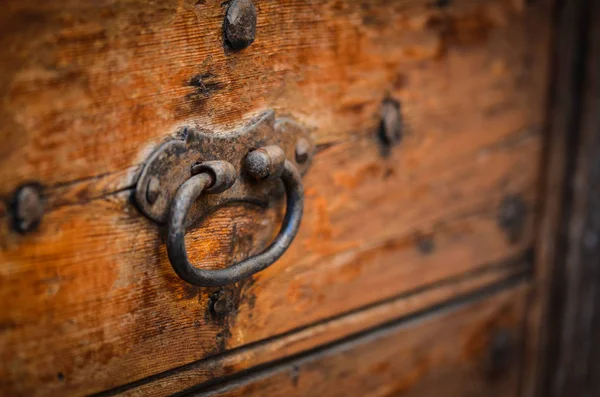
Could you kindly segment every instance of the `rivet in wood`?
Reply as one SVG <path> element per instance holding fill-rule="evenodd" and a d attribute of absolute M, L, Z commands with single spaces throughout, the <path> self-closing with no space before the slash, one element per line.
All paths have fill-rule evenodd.
<path fill-rule="evenodd" d="M 523 198 L 517 195 L 509 195 L 505 197 L 500 205 L 498 216 L 498 225 L 506 234 L 510 243 L 516 243 L 521 238 L 525 224 L 527 209 L 526 203 L 524 202 Z"/>
<path fill-rule="evenodd" d="M 383 103 L 381 108 L 380 138 L 385 146 L 390 146 L 399 142 L 402 137 L 402 117 L 400 111 L 400 104 L 398 101 L 388 98 Z"/>
<path fill-rule="evenodd" d="M 217 317 L 221 317 L 227 314 L 231 309 L 232 304 L 230 294 L 223 289 L 219 289 L 211 295 L 209 302 L 209 307 L 212 314 Z"/>
<path fill-rule="evenodd" d="M 489 345 L 487 357 L 487 374 L 489 378 L 497 378 L 507 373 L 510 369 L 513 363 L 515 346 L 513 338 L 509 331 L 505 329 L 498 329 L 493 332 Z"/>
<path fill-rule="evenodd" d="M 24 185 L 16 190 L 13 200 L 13 214 L 14 220 L 13 224 L 15 229 L 21 233 L 25 233 L 34 230 L 40 223 L 43 215 L 44 209 L 43 201 L 41 195 L 41 187 L 36 184 L 27 184 L 29 185 Z"/>
<path fill-rule="evenodd" d="M 434 252 L 435 250 L 435 243 L 433 237 L 429 235 L 420 235 L 418 236 L 417 237 L 417 248 L 420 253 L 424 255 L 428 255 Z"/>
<path fill-rule="evenodd" d="M 224 32 L 225 38 L 230 47 L 235 50 L 240 50 L 246 48 L 254 41 L 256 33 L 257 13 L 255 6 L 251 0 L 233 0 L 228 8 L 224 22 Z"/>
<path fill-rule="evenodd" d="M 221 315 L 227 313 L 227 303 L 225 299 L 220 299 L 215 302 L 214 303 L 212 308 L 215 313 Z"/>

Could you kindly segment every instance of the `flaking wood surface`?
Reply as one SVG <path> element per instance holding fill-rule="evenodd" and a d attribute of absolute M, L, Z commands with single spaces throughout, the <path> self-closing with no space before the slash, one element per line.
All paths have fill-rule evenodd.
<path fill-rule="evenodd" d="M 249 396 L 324 396 L 365 397 L 378 396 L 435 397 L 439 396 L 456 397 L 496 396 L 501 397 L 517 396 L 520 363 L 522 359 L 522 329 L 525 312 L 527 288 L 522 285 L 516 288 L 468 305 L 450 308 L 441 313 L 409 321 L 333 347 L 318 354 L 301 359 L 236 380 L 230 384 L 192 394 L 198 397 L 219 396 L 226 397 Z"/>
<path fill-rule="evenodd" d="M 540 129 L 548 48 L 548 17 L 545 1 L 528 6 L 518 1 L 455 2 L 441 9 L 425 1 L 314 2 L 256 1 L 259 19 L 256 42 L 239 54 L 223 51 L 220 28 L 225 10 L 218 2 L 66 1 L 56 2 L 8 1 L 1 17 L 0 112 L 0 191 L 5 198 L 0 233 L 0 298 L 5 306 L 0 314 L 0 392 L 14 395 L 51 394 L 72 395 L 97 392 L 180 366 L 226 350 L 294 330 L 337 315 L 522 253 L 530 246 L 541 141 Z M 138 213 L 130 199 L 133 180 L 149 150 L 186 122 L 197 122 L 219 133 L 238 126 L 268 107 L 289 115 L 309 126 L 320 149 L 305 179 L 306 210 L 299 236 L 287 254 L 275 265 L 248 281 L 224 290 L 229 313 L 218 316 L 208 308 L 216 290 L 192 288 L 178 279 L 169 266 L 161 229 Z M 223 266 L 264 248 L 281 218 L 279 210 L 239 206 L 219 210 L 188 234 L 190 257 L 209 266 Z M 23 236 L 10 231 L 7 201 L 18 183 L 39 180 L 46 188 L 47 210 L 39 231 Z M 377 138 L 379 104 L 388 94 L 401 102 L 406 125 L 403 141 L 386 156 Z M 498 205 L 506 194 L 522 194 L 529 210 L 523 239 L 512 245 L 497 225 Z"/>

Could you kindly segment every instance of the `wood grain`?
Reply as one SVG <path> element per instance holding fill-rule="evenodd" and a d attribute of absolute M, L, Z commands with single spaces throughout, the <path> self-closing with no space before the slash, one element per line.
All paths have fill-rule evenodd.
<path fill-rule="evenodd" d="M 99 392 L 236 348 L 280 335 L 525 252 L 531 244 L 541 142 L 540 128 L 547 62 L 548 29 L 544 1 L 528 7 L 516 1 L 457 1 L 442 9 L 423 1 L 392 2 L 256 2 L 260 14 L 256 43 L 238 54 L 222 50 L 220 31 L 224 9 L 216 2 L 155 2 L 105 0 L 89 3 L 65 0 L 57 3 L 8 2 L 0 21 L 0 48 L 9 49 L 0 61 L 0 137 L 0 191 L 7 203 L 11 192 L 22 182 L 39 179 L 46 188 L 47 211 L 38 231 L 23 236 L 10 231 L 6 204 L 0 230 L 0 299 L 8 303 L 0 316 L 0 393 L 18 395 L 76 395 Z M 210 308 L 218 290 L 191 288 L 176 277 L 167 261 L 161 229 L 142 216 L 130 202 L 135 174 L 151 149 L 185 123 L 201 123 L 217 133 L 237 127 L 268 107 L 309 125 L 320 149 L 305 179 L 306 210 L 299 236 L 287 254 L 272 267 L 248 281 L 222 291 L 229 311 L 216 317 Z M 191 259 L 206 266 L 223 266 L 263 249 L 281 218 L 281 209 L 240 206 L 218 210 L 187 235 Z M 406 125 L 403 141 L 385 155 L 377 136 L 380 103 L 389 95 L 401 102 Z M 507 194 L 520 194 L 527 202 L 528 214 L 522 240 L 512 245 L 497 225 L 498 205 Z M 203 86 L 189 85 L 199 75 Z"/>
<path fill-rule="evenodd" d="M 522 285 L 516 288 L 465 306 L 452 307 L 437 315 L 432 315 L 398 324 L 334 346 L 307 357 L 287 362 L 283 365 L 250 374 L 227 384 L 217 386 L 192 394 L 196 396 L 355 396 L 444 396 L 454 397 L 475 396 L 518 396 L 519 364 L 522 358 L 522 327 L 525 314 L 527 287 Z"/>
<path fill-rule="evenodd" d="M 518 1 L 491 0 L 480 4 L 469 1 L 454 1 L 451 7 L 439 8 L 424 0 L 389 3 L 383 0 L 336 2 L 257 1 L 258 24 L 256 41 L 246 50 L 232 54 L 223 50 L 221 28 L 225 8 L 217 1 L 172 0 L 160 2 L 107 0 L 84 3 L 74 0 L 47 3 L 17 0 L 5 2 L 0 24 L 1 48 L 6 49 L 0 64 L 2 107 L 0 112 L 2 143 L 0 155 L 1 192 L 5 196 L 24 181 L 36 180 L 50 186 L 121 171 L 143 162 L 150 150 L 184 123 L 195 122 L 218 133 L 239 126 L 268 107 L 291 115 L 313 128 L 317 143 L 322 144 L 374 133 L 378 124 L 379 103 L 389 94 L 401 101 L 409 123 L 421 130 L 448 136 L 467 126 L 456 123 L 454 115 L 470 113 L 468 124 L 486 132 L 499 109 L 508 107 L 538 114 L 547 56 L 544 37 L 530 36 L 544 29 L 544 19 Z"/>
<path fill-rule="evenodd" d="M 486 151 L 486 161 L 495 172 L 480 167 L 473 157 L 463 157 L 442 173 L 412 183 L 392 178 L 367 178 L 353 196 L 354 203 L 372 204 L 366 211 L 356 213 L 358 205 L 339 205 L 340 189 L 329 188 L 332 168 L 360 167 L 360 163 L 348 155 L 360 147 L 362 160 L 370 165 L 379 154 L 375 143 L 370 156 L 363 141 L 322 151 L 306 179 L 312 186 L 321 186 L 320 195 L 307 195 L 305 220 L 295 243 L 279 262 L 246 282 L 225 290 L 231 306 L 227 316 L 215 319 L 208 306 L 214 290 L 189 287 L 171 271 L 159 228 L 137 213 L 126 192 L 84 204 L 65 206 L 48 213 L 39 231 L 25 236 L 9 233 L 4 222 L 0 293 L 9 306 L 2 314 L 2 354 L 9 372 L 7 390 L 29 393 L 35 387 L 39 394 L 56 392 L 78 394 L 112 387 L 179 366 L 222 351 L 276 335 L 391 296 L 468 271 L 525 251 L 532 239 L 532 216 L 528 220 L 523 240 L 512 245 L 497 225 L 497 208 L 507 189 L 524 195 L 532 212 L 532 185 L 537 171 L 529 161 L 538 154 L 538 137 L 534 134 L 518 144 Z M 233 206 L 214 213 L 198 228 L 187 234 L 191 260 L 204 266 L 222 266 L 262 249 L 278 222 L 279 212 Z M 433 186 L 435 193 L 424 194 L 420 200 L 413 200 L 414 194 L 422 194 L 424 186 Z M 420 249 L 423 238 L 435 246 L 429 251 Z M 398 191 L 390 192 L 390 186 L 397 186 Z"/>
<path fill-rule="evenodd" d="M 158 375 L 102 393 L 97 397 L 106 397 L 115 395 L 136 397 L 170 395 L 195 386 L 212 382 L 216 379 L 233 376 L 237 373 L 248 370 L 253 367 L 280 361 L 290 356 L 294 356 L 357 334 L 366 332 L 370 328 L 380 326 L 403 317 L 413 316 L 432 307 L 441 307 L 453 299 L 463 299 L 514 281 L 525 282 L 531 275 L 531 262 L 515 258 L 507 263 L 485 267 L 469 273 L 405 293 L 393 298 L 304 328 L 256 343 L 250 344 L 238 349 L 164 372 Z"/>

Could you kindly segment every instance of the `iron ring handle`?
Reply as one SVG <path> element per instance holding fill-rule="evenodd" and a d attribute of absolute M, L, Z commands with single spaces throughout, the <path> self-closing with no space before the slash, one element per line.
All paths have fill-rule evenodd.
<path fill-rule="evenodd" d="M 208 287 L 225 286 L 242 280 L 268 267 L 281 257 L 291 244 L 299 228 L 303 212 L 303 187 L 300 173 L 291 162 L 283 158 L 282 168 L 280 177 L 285 187 L 286 201 L 286 211 L 280 231 L 270 245 L 261 253 L 222 269 L 207 270 L 194 267 L 189 261 L 185 245 L 185 219 L 192 204 L 202 193 L 207 191 L 213 182 L 214 175 L 207 173 L 201 173 L 190 178 L 179 188 L 171 206 L 168 222 L 167 247 L 168 256 L 173 268 L 177 275 L 189 283 L 199 286 Z"/>

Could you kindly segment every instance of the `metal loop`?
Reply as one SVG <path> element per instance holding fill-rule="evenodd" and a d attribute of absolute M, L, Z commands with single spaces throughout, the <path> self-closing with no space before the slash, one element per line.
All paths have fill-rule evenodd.
<path fill-rule="evenodd" d="M 276 237 L 266 250 L 224 269 L 206 270 L 195 267 L 189 262 L 185 245 L 185 219 L 192 203 L 206 190 L 211 182 L 211 176 L 205 173 L 198 174 L 190 178 L 179 188 L 171 206 L 168 223 L 167 248 L 169 259 L 175 272 L 184 280 L 194 285 L 210 287 L 228 285 L 246 278 L 268 267 L 283 255 L 292 242 L 299 228 L 303 212 L 303 187 L 300 174 L 294 165 L 286 159 L 281 177 L 286 191 L 286 211 L 281 229 Z"/>

